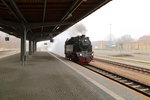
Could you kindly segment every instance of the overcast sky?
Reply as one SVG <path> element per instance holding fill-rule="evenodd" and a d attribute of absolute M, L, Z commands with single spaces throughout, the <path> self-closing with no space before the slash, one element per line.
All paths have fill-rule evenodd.
<path fill-rule="evenodd" d="M 87 35 L 91 37 L 89 38 L 92 40 L 104 40 L 108 39 L 110 32 L 110 23 L 111 25 L 111 32 L 113 36 L 113 37 L 117 38 L 125 34 L 129 34 L 134 38 L 138 38 L 141 36 L 146 35 L 150 35 L 150 0 L 113 0 L 107 4 L 80 22 L 81 23 L 82 23 L 86 26 L 87 30 Z"/>

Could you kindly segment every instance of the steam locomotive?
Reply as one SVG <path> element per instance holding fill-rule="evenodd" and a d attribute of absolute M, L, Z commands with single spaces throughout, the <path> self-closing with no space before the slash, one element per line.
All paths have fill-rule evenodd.
<path fill-rule="evenodd" d="M 65 45 L 65 57 L 68 59 L 80 64 L 87 64 L 93 59 L 93 55 L 91 41 L 90 42 L 89 37 L 85 37 L 85 35 L 81 35 L 83 36 L 70 37 L 72 38 L 66 40 Z"/>

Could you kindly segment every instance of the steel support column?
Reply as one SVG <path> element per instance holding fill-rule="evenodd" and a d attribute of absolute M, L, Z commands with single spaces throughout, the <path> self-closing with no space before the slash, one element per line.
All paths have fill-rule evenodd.
<path fill-rule="evenodd" d="M 32 41 L 32 50 L 34 54 L 34 41 Z"/>
<path fill-rule="evenodd" d="M 36 51 L 36 43 L 37 42 L 33 41 L 33 53 L 37 52 Z"/>
<path fill-rule="evenodd" d="M 32 53 L 33 49 L 33 44 L 31 40 L 29 40 L 29 55 L 32 55 L 33 51 Z"/>
<path fill-rule="evenodd" d="M 34 46 L 33 44 L 34 48 L 33 46 L 34 54 L 36 52 L 37 44 L 37 42 L 35 41 L 33 42 Z"/>
<path fill-rule="evenodd" d="M 25 64 L 26 58 L 26 37 L 27 31 L 25 27 L 24 30 L 22 34 L 21 41 L 21 59 L 23 66 Z"/>
<path fill-rule="evenodd" d="M 35 49 L 34 47 L 36 53 L 37 49 L 37 42 L 35 42 Z"/>
<path fill-rule="evenodd" d="M 20 48 L 21 46 L 20 51 L 20 60 L 23 61 L 23 53 L 24 45 L 23 47 L 24 42 L 23 39 L 23 35 L 22 34 L 21 39 Z"/>

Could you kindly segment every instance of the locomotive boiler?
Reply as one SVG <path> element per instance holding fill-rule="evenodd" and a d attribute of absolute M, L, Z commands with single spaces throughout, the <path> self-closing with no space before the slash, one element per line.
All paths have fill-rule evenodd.
<path fill-rule="evenodd" d="M 91 42 L 89 39 L 89 37 L 84 36 L 86 35 L 80 35 L 82 36 L 71 37 L 71 38 L 66 40 L 65 45 L 65 57 L 68 59 L 81 64 L 86 64 L 90 62 L 93 58 L 93 54 Z"/>

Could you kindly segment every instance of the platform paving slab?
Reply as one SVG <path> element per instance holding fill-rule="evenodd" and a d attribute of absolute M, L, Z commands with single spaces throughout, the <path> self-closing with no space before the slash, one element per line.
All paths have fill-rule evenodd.
<path fill-rule="evenodd" d="M 115 100 L 113 97 L 103 91 L 83 77 L 73 70 L 61 62 L 51 55 L 45 52 L 36 52 L 32 57 L 28 57 L 25 66 L 21 65 L 21 63 L 19 60 L 19 54 L 16 54 L 12 56 L 6 57 L 2 59 L 0 59 L 0 100 Z"/>

